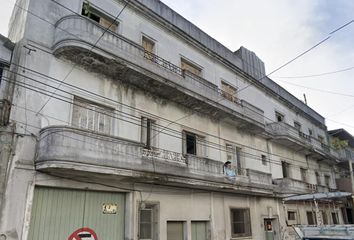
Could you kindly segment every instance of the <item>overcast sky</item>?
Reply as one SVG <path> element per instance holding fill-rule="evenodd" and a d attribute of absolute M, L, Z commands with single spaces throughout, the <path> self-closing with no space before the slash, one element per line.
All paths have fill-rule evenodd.
<path fill-rule="evenodd" d="M 234 52 L 241 46 L 243 46 L 254 52 L 264 61 L 267 73 L 270 72 L 325 38 L 336 28 L 354 19 L 354 1 L 348 0 L 265 0 L 164 0 L 162 1 Z M 354 22 L 348 26 L 333 34 L 329 40 L 281 70 L 269 76 L 275 81 L 303 101 L 303 94 L 306 93 L 308 105 L 325 117 L 328 129 L 345 128 L 354 136 L 354 68 L 350 70 L 318 77 L 294 78 L 292 77 L 313 75 L 335 71 L 354 67 Z M 14 0 L 2 0 L 0 11 L 0 33 L 7 36 L 7 26 L 13 6 Z M 343 96 L 339 94 L 348 95 L 352 96 Z"/>

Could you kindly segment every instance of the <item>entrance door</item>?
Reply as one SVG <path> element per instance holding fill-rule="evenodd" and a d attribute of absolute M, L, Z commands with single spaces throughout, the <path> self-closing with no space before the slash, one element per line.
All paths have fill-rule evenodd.
<path fill-rule="evenodd" d="M 266 240 L 272 240 L 276 239 L 274 237 L 274 231 L 273 220 L 271 219 L 264 219 L 265 237 Z"/>
<path fill-rule="evenodd" d="M 124 219 L 125 197 L 124 193 L 117 193 L 75 190 L 39 187 L 35 189 L 28 238 L 30 240 L 56 240 L 79 239 L 120 240 L 124 240 Z"/>

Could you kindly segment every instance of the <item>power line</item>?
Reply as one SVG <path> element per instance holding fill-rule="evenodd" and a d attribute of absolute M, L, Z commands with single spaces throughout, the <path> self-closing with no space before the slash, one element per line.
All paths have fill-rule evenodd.
<path fill-rule="evenodd" d="M 88 57 L 89 56 L 92 54 L 92 50 L 93 50 L 104 35 L 116 22 L 118 18 L 127 6 L 130 1 L 131 0 L 128 0 L 124 6 L 114 19 L 110 24 L 108 27 L 106 27 L 104 31 L 96 41 L 91 48 L 88 53 Z M 61 82 L 57 87 L 58 90 L 64 81 L 65 82 L 70 75 L 78 64 L 79 63 L 74 63 L 71 69 L 66 75 Z M 38 111 L 38 113 L 42 111 L 42 110 L 47 104 L 50 101 L 51 97 L 48 98 L 48 99 Z M 55 89 L 54 93 L 56 91 Z"/>
<path fill-rule="evenodd" d="M 259 79 L 255 81 L 259 81 L 266 77 L 270 76 L 271 75 L 288 65 L 301 57 L 307 53 L 311 51 L 331 38 L 331 35 L 342 29 L 352 23 L 353 23 L 354 20 L 352 20 L 344 24 L 328 34 L 330 36 L 328 36 L 311 47 L 298 55 L 284 64 L 272 71 L 270 73 L 263 76 Z M 246 89 L 250 86 L 254 84 L 255 83 L 251 83 L 237 91 L 238 92 L 240 92 Z"/>
<path fill-rule="evenodd" d="M 317 91 L 331 94 L 343 96 L 348 97 L 354 97 L 354 95 L 350 94 L 341 93 L 332 91 L 330 91 L 322 89 L 314 88 L 298 84 L 292 83 L 287 81 L 281 80 L 278 81 L 283 82 L 287 84 L 295 86 L 300 87 L 307 89 L 314 90 L 312 91 Z"/>
<path fill-rule="evenodd" d="M 250 159 L 257 160 L 261 161 L 263 159 L 257 155 L 252 154 L 242 151 L 242 155 L 244 156 L 249 155 L 254 157 L 247 157 Z M 209 144 L 201 143 L 200 145 L 208 147 L 221 151 L 229 152 L 231 152 L 224 149 L 225 146 L 222 146 L 222 148 L 218 148 Z M 287 159 L 287 157 L 282 156 L 271 153 L 265 152 L 266 153 L 269 155 L 272 155 L 281 157 L 283 159 Z M 279 161 L 277 160 L 273 160 L 269 158 L 268 162 L 272 162 L 279 165 Z M 290 161 L 295 162 L 298 160 L 288 158 Z M 263 150 L 255 149 L 256 150 L 263 152 L 264 152 Z M 28 110 L 33 112 L 33 110 L 27 109 Z M 35 91 L 38 91 L 38 89 L 37 87 Z M 65 123 L 69 124 L 71 123 L 67 122 Z M 216 143 L 216 146 L 220 146 L 222 145 L 217 145 Z M 299 161 L 297 161 L 303 163 L 305 162 Z M 37 127 L 35 127 L 39 129 L 41 128 Z M 176 137 L 176 136 L 171 135 L 171 136 Z M 302 165 L 297 165 L 299 166 L 304 166 Z M 296 165 L 297 164 L 294 164 L 292 165 Z M 6 78 L 5 81 L 7 81 Z M 29 90 L 34 90 L 32 89 L 31 89 Z M 41 115 L 43 115 L 42 113 Z M 48 117 L 50 117 L 49 115 Z M 166 134 L 165 132 L 164 134 Z"/>
<path fill-rule="evenodd" d="M 52 1 L 66 9 L 71 12 L 77 15 L 81 16 L 81 15 L 77 13 L 63 5 L 53 0 Z M 194 112 L 190 113 L 192 114 L 188 114 L 182 117 L 177 119 L 178 120 L 183 119 L 190 116 L 194 114 Z M 256 114 L 260 114 L 258 112 L 254 111 L 253 110 L 248 108 L 248 110 L 255 112 Z M 176 120 L 171 122 L 167 125 L 170 125 L 176 122 Z M 224 100 L 222 97 L 218 102 L 222 100 Z M 262 115 L 262 117 L 267 118 L 266 116 Z M 273 122 L 272 118 L 271 120 L 270 118 L 271 122 Z M 56 25 L 51 24 L 54 26 Z M 161 133 L 163 130 L 162 128 Z M 24 9 L 23 9 L 23 10 L 27 11 Z M 68 32 L 65 30 L 64 30 L 64 31 Z M 62 82 L 59 83 L 62 84 Z M 154 138 L 156 136 L 155 134 Z"/>
<path fill-rule="evenodd" d="M 334 71 L 321 73 L 309 75 L 292 76 L 272 76 L 275 78 L 285 78 L 292 79 L 307 78 L 318 77 L 328 75 L 339 73 L 352 70 L 354 69 L 354 65 L 353 67 L 350 67 Z"/>
<path fill-rule="evenodd" d="M 52 98 L 56 98 L 58 100 L 63 101 L 69 104 L 78 106 L 93 111 L 103 114 L 116 119 L 120 120 L 142 127 L 140 120 L 142 120 L 141 119 L 133 115 L 132 116 L 137 118 L 139 121 L 139 123 L 135 122 L 128 121 L 114 115 L 108 114 L 105 112 L 95 110 L 88 107 L 85 107 L 79 104 L 75 103 L 73 103 L 71 98 L 54 93 L 55 97 Z M 208 135 L 217 139 L 226 141 L 232 143 L 236 145 L 241 146 L 262 152 L 267 153 L 265 154 L 275 155 L 266 151 L 264 150 L 253 148 L 242 144 L 236 143 L 233 142 L 227 139 L 224 139 L 218 136 Z M 44 89 L 38 87 L 32 88 L 27 87 L 29 86 L 24 86 L 19 83 L 14 83 L 20 87 L 24 87 L 41 94 L 47 95 L 51 93 Z M 215 148 L 215 146 L 220 147 L 223 149 L 225 148 L 225 145 L 216 144 L 216 143 L 205 140 L 203 140 L 203 146 L 208 146 L 218 150 L 222 150 L 219 148 Z M 177 136 L 172 134 L 164 133 L 166 135 L 179 138 L 179 139 L 183 139 L 180 136 L 181 132 L 173 129 L 167 129 L 172 131 L 173 132 L 174 131 L 177 135 Z M 276 155 L 277 156 L 282 158 L 283 159 L 287 159 L 291 161 L 294 161 L 294 159 L 288 158 L 280 155 Z M 61 89 L 58 90 L 61 91 L 67 94 L 72 94 L 69 92 L 67 92 Z M 4 80 L 6 81 L 10 81 L 5 77 Z M 38 81 L 40 83 L 44 85 L 47 85 L 43 83 Z M 33 87 L 35 86 L 31 86 L 29 87 Z M 24 84 L 27 85 L 29 84 Z"/>

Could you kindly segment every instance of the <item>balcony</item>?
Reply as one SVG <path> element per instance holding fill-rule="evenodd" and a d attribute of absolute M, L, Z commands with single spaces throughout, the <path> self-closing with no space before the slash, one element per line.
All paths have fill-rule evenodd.
<path fill-rule="evenodd" d="M 288 178 L 281 178 L 279 179 L 274 179 L 273 181 L 276 186 L 277 184 L 277 189 L 280 193 L 285 194 L 293 194 L 297 193 L 298 194 L 302 194 L 318 192 L 327 192 L 331 190 L 327 187 L 320 185 L 310 184 L 306 182 L 299 180 Z"/>
<path fill-rule="evenodd" d="M 141 143 L 129 140 L 66 126 L 51 126 L 41 130 L 37 150 L 37 157 L 35 161 L 36 170 L 64 176 L 83 179 L 88 178 L 102 179 L 118 181 L 122 180 L 130 182 L 155 183 L 172 186 L 176 186 L 221 191 L 245 193 L 259 195 L 271 195 L 273 190 L 271 182 L 271 175 L 249 169 L 242 171 L 243 175 L 237 175 L 236 179 L 228 179 L 222 172 L 223 163 L 212 159 L 190 155 L 183 156 L 182 154 L 160 149 L 144 149 Z"/>
<path fill-rule="evenodd" d="M 311 148 L 311 140 L 309 136 L 301 132 L 293 126 L 289 125 L 284 122 L 274 122 L 266 125 L 266 131 L 272 135 L 272 140 L 293 149 L 297 151 L 304 150 Z"/>
<path fill-rule="evenodd" d="M 216 119 L 231 119 L 239 128 L 243 128 L 255 132 L 264 132 L 264 115 L 263 111 L 244 101 L 236 103 L 228 100 L 222 96 L 220 89 L 210 81 L 183 70 L 169 61 L 151 53 L 147 52 L 138 44 L 116 33 L 109 31 L 106 32 L 93 49 L 93 47 L 96 42 L 106 30 L 95 22 L 82 16 L 74 15 L 70 15 L 64 17 L 57 22 L 55 31 L 53 48 L 55 56 L 66 58 L 82 66 L 88 70 L 105 75 L 113 79 L 118 79 L 132 85 L 156 95 L 181 104 L 193 110 L 213 116 Z"/>

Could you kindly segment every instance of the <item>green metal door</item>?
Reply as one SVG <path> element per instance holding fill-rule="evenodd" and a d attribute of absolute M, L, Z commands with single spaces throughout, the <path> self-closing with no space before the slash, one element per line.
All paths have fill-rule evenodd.
<path fill-rule="evenodd" d="M 208 240 L 207 237 L 207 222 L 205 221 L 192 221 L 191 224 L 191 226 L 192 240 Z"/>
<path fill-rule="evenodd" d="M 32 209 L 28 239 L 31 240 L 67 240 L 77 230 L 77 234 L 81 234 L 86 235 L 85 239 L 96 239 L 93 237 L 95 233 L 99 240 L 124 240 L 124 216 L 125 194 L 121 193 L 102 192 L 62 189 L 40 187 L 35 189 Z M 89 238 L 90 231 L 78 230 L 82 228 L 88 228 L 94 232 Z M 73 239 L 79 239 L 80 235 Z"/>

